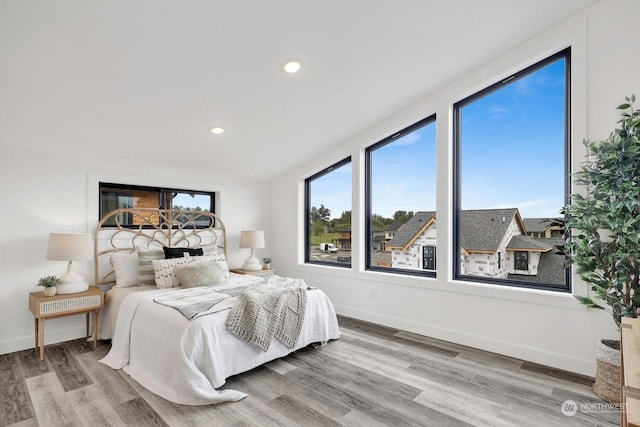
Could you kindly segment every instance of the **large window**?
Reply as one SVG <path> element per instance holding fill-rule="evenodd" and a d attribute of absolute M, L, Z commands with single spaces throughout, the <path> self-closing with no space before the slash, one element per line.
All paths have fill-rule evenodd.
<path fill-rule="evenodd" d="M 366 221 L 367 269 L 434 276 L 436 267 L 436 239 L 435 196 L 436 190 L 435 151 L 436 127 L 435 116 L 431 116 L 373 145 L 366 150 Z"/>
<path fill-rule="evenodd" d="M 351 158 L 349 157 L 329 167 L 305 180 L 306 221 L 305 232 L 305 262 L 310 263 L 325 264 L 346 267 L 351 267 L 351 219 L 352 189 Z"/>
<path fill-rule="evenodd" d="M 99 185 L 100 189 L 100 220 L 107 213 L 115 209 L 134 208 L 174 209 L 178 210 L 191 211 L 195 214 L 199 212 L 215 212 L 215 193 L 187 190 L 118 184 L 101 182 Z M 142 219 L 135 217 L 129 213 L 123 213 L 118 218 L 119 224 L 134 226 Z M 200 226 L 210 226 L 208 217 Z"/>
<path fill-rule="evenodd" d="M 454 105 L 454 248 L 455 276 L 466 280 L 559 290 L 570 289 L 568 272 L 564 267 L 564 258 L 556 252 L 555 246 L 562 243 L 562 237 L 538 237 L 554 235 L 552 228 L 563 221 L 559 213 L 569 191 L 568 181 L 570 88 L 570 50 L 567 49 L 479 92 Z M 536 229 L 534 234 L 527 226 Z"/>

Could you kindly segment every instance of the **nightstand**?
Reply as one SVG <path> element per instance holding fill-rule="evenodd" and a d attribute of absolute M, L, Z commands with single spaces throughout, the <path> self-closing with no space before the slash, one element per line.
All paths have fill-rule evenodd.
<path fill-rule="evenodd" d="M 247 275 L 251 275 L 261 277 L 269 277 L 274 275 L 275 274 L 275 270 L 274 269 L 250 271 L 248 270 L 243 270 L 240 268 L 236 269 L 230 269 L 231 272 L 238 274 Z"/>
<path fill-rule="evenodd" d="M 99 311 L 104 305 L 104 293 L 96 287 L 90 286 L 87 291 L 70 294 L 58 295 L 46 297 L 43 292 L 31 292 L 29 295 L 29 309 L 34 314 L 35 347 L 36 351 L 40 350 L 40 360 L 44 360 L 44 329 L 45 319 L 50 319 L 54 318 L 80 314 L 86 314 L 86 336 L 89 337 L 89 326 L 90 314 L 93 313 L 94 317 L 93 333 L 94 339 L 94 348 L 96 347 L 98 334 L 98 317 Z"/>

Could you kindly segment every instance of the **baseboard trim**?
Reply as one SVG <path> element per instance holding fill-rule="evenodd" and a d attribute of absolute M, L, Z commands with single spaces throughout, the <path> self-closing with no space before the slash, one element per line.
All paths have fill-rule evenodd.
<path fill-rule="evenodd" d="M 85 327 L 74 327 L 72 328 L 68 328 L 48 331 L 50 330 L 45 329 L 45 333 L 44 340 L 45 346 L 85 337 L 86 331 Z M 1 341 L 0 344 L 0 354 L 6 354 L 29 349 L 35 349 L 35 337 L 32 335 L 11 340 Z"/>
<path fill-rule="evenodd" d="M 507 356 L 583 375 L 594 377 L 596 370 L 596 361 L 583 359 L 526 346 L 519 345 L 483 336 L 472 335 L 462 331 L 438 327 L 391 316 L 382 315 L 378 313 L 334 304 L 337 314 L 346 316 L 426 336 Z"/>

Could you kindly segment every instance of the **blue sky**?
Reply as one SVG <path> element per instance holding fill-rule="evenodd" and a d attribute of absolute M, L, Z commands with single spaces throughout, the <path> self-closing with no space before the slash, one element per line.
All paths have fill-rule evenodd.
<path fill-rule="evenodd" d="M 462 107 L 461 191 L 462 209 L 478 209 L 518 207 L 523 217 L 556 217 L 564 199 L 564 60 L 559 60 L 490 94 Z M 372 200 L 373 212 L 390 218 L 396 210 L 416 211 L 423 210 L 435 210 L 435 133 L 436 123 L 432 123 L 375 151 L 372 162 L 373 176 L 373 191 Z M 339 217 L 342 211 L 351 209 L 351 166 L 347 165 L 312 182 L 312 207 L 322 204 L 330 209 L 333 217 Z"/>

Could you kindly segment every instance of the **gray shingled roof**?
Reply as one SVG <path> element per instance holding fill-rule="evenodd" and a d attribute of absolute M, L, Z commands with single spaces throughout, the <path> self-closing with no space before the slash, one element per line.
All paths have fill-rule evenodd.
<path fill-rule="evenodd" d="M 505 209 L 465 210 L 461 212 L 461 222 L 462 232 L 461 245 L 466 251 L 476 250 L 497 251 L 500 243 L 504 237 L 509 226 L 517 211 L 516 207 Z M 409 221 L 399 228 L 394 237 L 389 243 L 390 246 L 403 247 L 414 237 L 428 220 L 435 217 L 435 211 L 421 211 L 416 213 Z"/>
<path fill-rule="evenodd" d="M 521 275 L 515 274 L 509 274 L 507 278 L 515 280 L 540 283 L 558 285 L 565 285 L 565 267 L 564 269 L 565 256 L 557 253 L 556 248 L 542 254 L 540 259 L 536 276 Z M 563 239 L 538 239 L 546 241 L 547 245 L 555 246 L 563 244 Z"/>
<path fill-rule="evenodd" d="M 552 249 L 554 245 L 551 243 L 551 239 L 535 238 L 529 236 L 523 235 L 517 235 L 512 237 L 510 241 L 507 245 L 507 249 L 512 250 L 522 250 L 541 251 L 545 252 Z"/>
<path fill-rule="evenodd" d="M 501 242 L 504 237 L 509 226 L 517 211 L 516 207 L 505 209 L 462 210 L 461 214 L 461 247 L 468 251 L 478 250 L 485 251 L 497 251 Z"/>
<path fill-rule="evenodd" d="M 544 232 L 547 227 L 551 225 L 551 221 L 555 218 L 523 218 L 523 222 L 525 226 L 527 232 Z"/>
<path fill-rule="evenodd" d="M 400 247 L 404 247 L 407 243 L 413 239 L 420 230 L 431 218 L 435 218 L 435 211 L 428 211 L 426 212 L 416 212 L 410 220 L 398 228 L 393 238 L 389 241 L 388 246 Z"/>
<path fill-rule="evenodd" d="M 395 231 L 405 223 L 399 222 L 394 222 L 390 224 L 385 228 L 385 231 Z"/>

